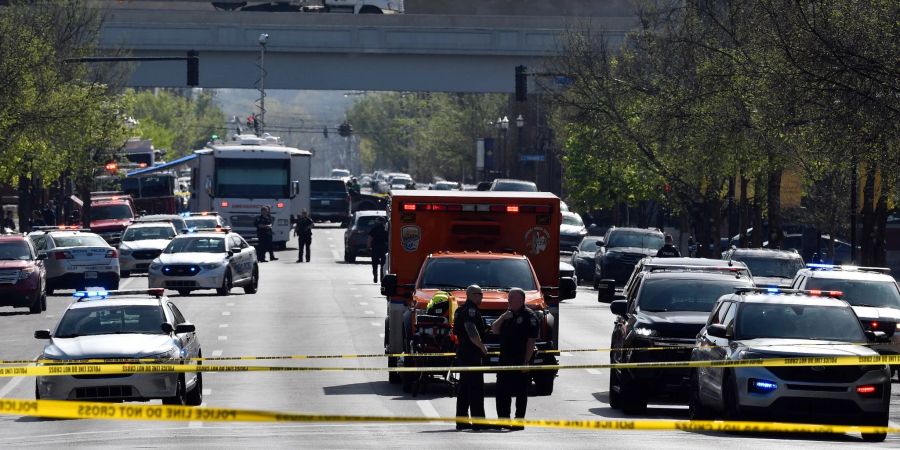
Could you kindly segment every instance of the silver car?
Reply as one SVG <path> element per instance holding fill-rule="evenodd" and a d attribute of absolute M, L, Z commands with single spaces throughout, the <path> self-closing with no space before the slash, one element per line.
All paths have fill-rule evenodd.
<path fill-rule="evenodd" d="M 732 368 L 706 367 L 692 370 L 690 385 L 690 413 L 692 420 L 707 419 L 720 415 L 730 420 L 759 419 L 859 425 L 888 426 L 891 386 L 889 369 L 886 365 L 824 366 L 800 367 L 765 367 L 753 366 Z M 838 299 L 811 295 L 819 292 L 758 288 L 747 288 L 721 297 L 711 313 L 707 325 L 699 332 L 691 361 L 850 356 L 879 356 L 876 352 L 865 345 L 869 339 L 877 340 L 886 338 L 883 332 L 864 332 L 855 313 L 848 303 Z M 885 433 L 863 434 L 864 440 L 879 441 L 885 440 Z M 823 296 L 838 297 L 840 292 L 825 292 Z"/>
<path fill-rule="evenodd" d="M 47 275 L 47 295 L 52 295 L 55 289 L 84 289 L 88 287 L 102 287 L 108 289 L 117 289 L 119 284 L 119 267 L 118 252 L 97 234 L 77 229 L 40 229 L 29 234 L 28 237 L 39 254 L 46 254 L 45 264 Z"/>
<path fill-rule="evenodd" d="M 225 230 L 219 231 L 202 231 L 179 235 L 172 240 L 160 256 L 150 264 L 148 274 L 149 287 L 177 290 L 180 295 L 189 295 L 191 291 L 202 289 L 215 289 L 218 295 L 228 295 L 233 287 L 242 286 L 247 294 L 255 294 L 258 288 L 259 273 L 256 250 L 239 235 Z"/>
<path fill-rule="evenodd" d="M 155 222 L 145 223 L 140 222 L 131 224 L 124 232 L 118 249 L 120 268 L 120 277 L 129 277 L 132 272 L 146 272 L 152 260 L 156 259 L 168 245 L 171 240 L 176 234 L 175 228 L 171 222 Z"/>
<path fill-rule="evenodd" d="M 153 359 L 159 363 L 176 364 L 188 364 L 192 358 L 202 358 L 201 346 L 194 325 L 186 320 L 176 306 L 164 296 L 164 289 L 153 290 L 76 292 L 77 300 L 68 307 L 54 330 L 39 330 L 34 333 L 35 338 L 49 340 L 41 355 L 40 360 L 51 360 L 55 364 L 90 359 Z M 180 374 L 176 373 L 146 373 L 119 375 L 69 375 L 36 377 L 36 399 L 95 401 L 143 401 L 161 398 L 165 404 L 200 406 L 202 399 L 202 372 Z"/>

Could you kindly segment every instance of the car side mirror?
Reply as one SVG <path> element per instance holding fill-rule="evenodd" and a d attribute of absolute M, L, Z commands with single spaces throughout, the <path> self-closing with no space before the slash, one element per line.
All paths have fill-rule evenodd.
<path fill-rule="evenodd" d="M 382 295 L 391 296 L 397 295 L 397 278 L 396 274 L 387 274 L 382 277 L 381 284 L 381 291 Z"/>
<path fill-rule="evenodd" d="M 176 334 L 191 333 L 196 331 L 196 328 L 194 324 L 186 322 L 176 326 L 174 332 Z"/>
<path fill-rule="evenodd" d="M 868 330 L 864 332 L 869 340 L 869 341 L 873 342 L 882 343 L 891 342 L 891 338 L 887 336 L 885 332 L 881 331 L 876 331 Z"/>
<path fill-rule="evenodd" d="M 574 253 L 577 253 L 579 250 L 578 246 L 573 246 L 569 249 Z"/>
<path fill-rule="evenodd" d="M 615 279 L 601 279 L 597 286 L 598 286 L 598 301 L 603 302 L 611 302 L 618 299 L 615 298 Z"/>
<path fill-rule="evenodd" d="M 234 251 L 232 250 L 228 250 L 227 253 L 227 257 L 230 258 L 234 256 Z"/>
<path fill-rule="evenodd" d="M 161 329 L 164 333 L 169 334 L 173 333 L 174 329 L 174 328 L 171 323 L 165 322 L 164 321 L 161 325 Z"/>
<path fill-rule="evenodd" d="M 559 284 L 559 299 L 562 300 L 572 299 L 576 297 L 577 291 L 577 285 L 574 279 L 570 277 L 561 277 Z"/>
<path fill-rule="evenodd" d="M 725 326 L 721 324 L 715 324 L 708 326 L 706 330 L 708 335 L 713 337 L 725 339 L 727 338 L 727 330 Z"/>
<path fill-rule="evenodd" d="M 598 247 L 602 247 L 605 246 L 605 240 L 601 238 L 602 239 L 598 239 L 597 244 Z"/>
<path fill-rule="evenodd" d="M 618 316 L 623 316 L 627 315 L 627 301 L 623 300 L 614 300 L 610 305 L 610 311 L 614 314 Z"/>
<path fill-rule="evenodd" d="M 36 254 L 36 260 L 46 260 L 47 258 L 47 254 L 43 252 Z"/>
<path fill-rule="evenodd" d="M 36 330 L 34 333 L 34 338 L 37 339 L 47 340 L 51 339 L 51 335 L 50 330 L 46 329 L 41 329 L 43 330 Z"/>

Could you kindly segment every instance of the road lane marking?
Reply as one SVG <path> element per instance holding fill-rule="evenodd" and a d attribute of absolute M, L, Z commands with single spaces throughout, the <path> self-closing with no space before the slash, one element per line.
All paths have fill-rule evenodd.
<path fill-rule="evenodd" d="M 224 316 L 230 316 L 231 314 L 231 312 L 227 311 L 222 311 L 221 315 Z"/>
<path fill-rule="evenodd" d="M 219 328 L 228 328 L 229 326 L 229 324 L 225 323 L 227 324 L 221 324 L 220 323 Z"/>
<path fill-rule="evenodd" d="M 382 326 L 385 324 L 378 322 L 371 322 L 371 325 L 374 326 L 379 327 L 377 326 Z"/>
<path fill-rule="evenodd" d="M 220 341 L 224 341 L 228 339 L 227 336 L 218 336 L 217 340 L 218 339 Z"/>
<path fill-rule="evenodd" d="M 214 350 L 212 353 L 212 357 L 218 357 L 222 356 L 223 352 L 222 350 Z"/>
<path fill-rule="evenodd" d="M 366 310 L 365 312 L 364 310 L 364 314 L 370 315 L 374 315 L 375 313 L 375 312 L 370 310 Z"/>
<path fill-rule="evenodd" d="M 331 251 L 332 255 L 335 260 L 341 260 L 342 258 L 342 257 L 340 253 L 337 249 L 332 248 Z"/>
<path fill-rule="evenodd" d="M 560 356 L 569 357 L 575 356 L 574 355 L 574 354 L 570 352 L 562 352 L 561 351 Z"/>
<path fill-rule="evenodd" d="M 55 318 L 55 315 L 46 315 L 45 318 L 47 319 L 51 319 Z"/>
<path fill-rule="evenodd" d="M 125 280 L 120 282 L 119 289 L 123 289 L 125 288 L 136 280 L 135 278 L 129 278 Z"/>
<path fill-rule="evenodd" d="M 367 302 L 359 302 L 359 305 L 364 306 L 366 306 L 370 304 Z"/>
<path fill-rule="evenodd" d="M 6 383 L 0 390 L 0 398 L 4 397 L 17 387 L 26 377 L 15 377 Z"/>
<path fill-rule="evenodd" d="M 358 290 L 358 288 L 353 286 L 352 286 L 348 288 L 350 289 L 349 290 L 353 291 Z"/>
<path fill-rule="evenodd" d="M 234 302 L 230 302 L 225 305 L 231 307 L 232 307 L 236 304 Z"/>
<path fill-rule="evenodd" d="M 441 417 L 437 410 L 434 407 L 431 401 L 427 400 L 418 400 L 416 403 L 419 408 L 422 412 L 425 417 L 432 418 L 437 418 Z M 428 422 L 431 424 L 440 424 L 443 422 Z"/>
<path fill-rule="evenodd" d="M 600 370 L 596 369 L 586 369 L 587 372 L 592 375 L 601 375 L 602 373 Z"/>
<path fill-rule="evenodd" d="M 363 296 L 360 294 L 353 294 L 354 299 L 355 298 L 359 298 Z"/>
<path fill-rule="evenodd" d="M 191 429 L 202 428 L 203 426 L 203 422 L 201 421 L 190 421 L 188 424 L 188 428 Z M 200 408 L 207 406 L 207 402 L 203 401 L 199 406 Z"/>
<path fill-rule="evenodd" d="M 384 336 L 384 333 L 379 333 L 379 337 L 382 338 L 384 338 L 385 334 Z"/>

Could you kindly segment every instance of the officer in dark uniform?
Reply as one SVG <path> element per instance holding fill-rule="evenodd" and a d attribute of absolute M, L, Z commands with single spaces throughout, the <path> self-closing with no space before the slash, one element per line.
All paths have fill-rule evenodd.
<path fill-rule="evenodd" d="M 388 251 L 388 245 L 389 235 L 386 226 L 386 219 L 380 216 L 376 218 L 376 223 L 370 231 L 367 245 L 370 251 L 373 276 L 373 283 L 379 282 L 386 259 L 386 255 Z"/>
<path fill-rule="evenodd" d="M 539 321 L 537 315 L 530 309 L 525 306 L 525 292 L 518 288 L 511 288 L 508 295 L 508 310 L 497 319 L 491 326 L 491 332 L 499 335 L 501 344 L 499 361 L 500 365 L 529 365 L 533 358 L 535 342 L 539 335 Z M 510 418 L 512 396 L 516 399 L 515 418 L 524 419 L 527 407 L 528 390 L 531 380 L 531 373 L 526 371 L 501 371 L 497 373 L 496 396 L 496 408 L 499 419 L 506 419 Z M 507 427 L 514 430 L 524 427 Z"/>
<path fill-rule="evenodd" d="M 669 234 L 665 234 L 665 243 L 663 247 L 657 252 L 656 257 L 681 257 L 679 250 L 673 245 L 673 237 Z"/>
<path fill-rule="evenodd" d="M 274 261 L 279 259 L 275 257 L 273 249 L 273 225 L 274 221 L 272 217 L 268 206 L 261 207 L 261 214 L 255 218 L 254 224 L 257 230 L 257 235 L 259 246 L 257 257 L 259 262 L 267 262 L 265 254 L 269 252 L 270 260 Z"/>
<path fill-rule="evenodd" d="M 295 225 L 295 234 L 298 238 L 298 245 L 299 249 L 297 263 L 303 262 L 305 251 L 305 258 L 306 262 L 310 262 L 311 252 L 312 231 L 314 224 L 309 215 L 308 211 L 304 209 L 301 214 Z"/>
<path fill-rule="evenodd" d="M 481 366 L 483 358 L 488 352 L 481 338 L 486 326 L 478 308 L 482 300 L 482 289 L 476 285 L 471 285 L 466 290 L 467 301 L 455 311 L 453 331 L 458 340 L 456 359 L 456 366 Z M 483 372 L 460 372 L 456 408 L 456 417 L 484 418 L 484 381 Z M 470 423 L 458 422 L 456 426 L 456 430 L 487 428 L 483 426 L 474 426 Z"/>

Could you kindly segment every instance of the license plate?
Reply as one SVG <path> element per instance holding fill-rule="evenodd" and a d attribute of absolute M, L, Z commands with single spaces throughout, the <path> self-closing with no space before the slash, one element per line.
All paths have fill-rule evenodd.
<path fill-rule="evenodd" d="M 321 205 L 326 206 L 331 204 L 330 200 L 322 200 L 321 203 Z"/>
<path fill-rule="evenodd" d="M 87 279 L 96 279 L 98 276 L 97 272 L 85 272 L 84 274 L 84 278 Z"/>

